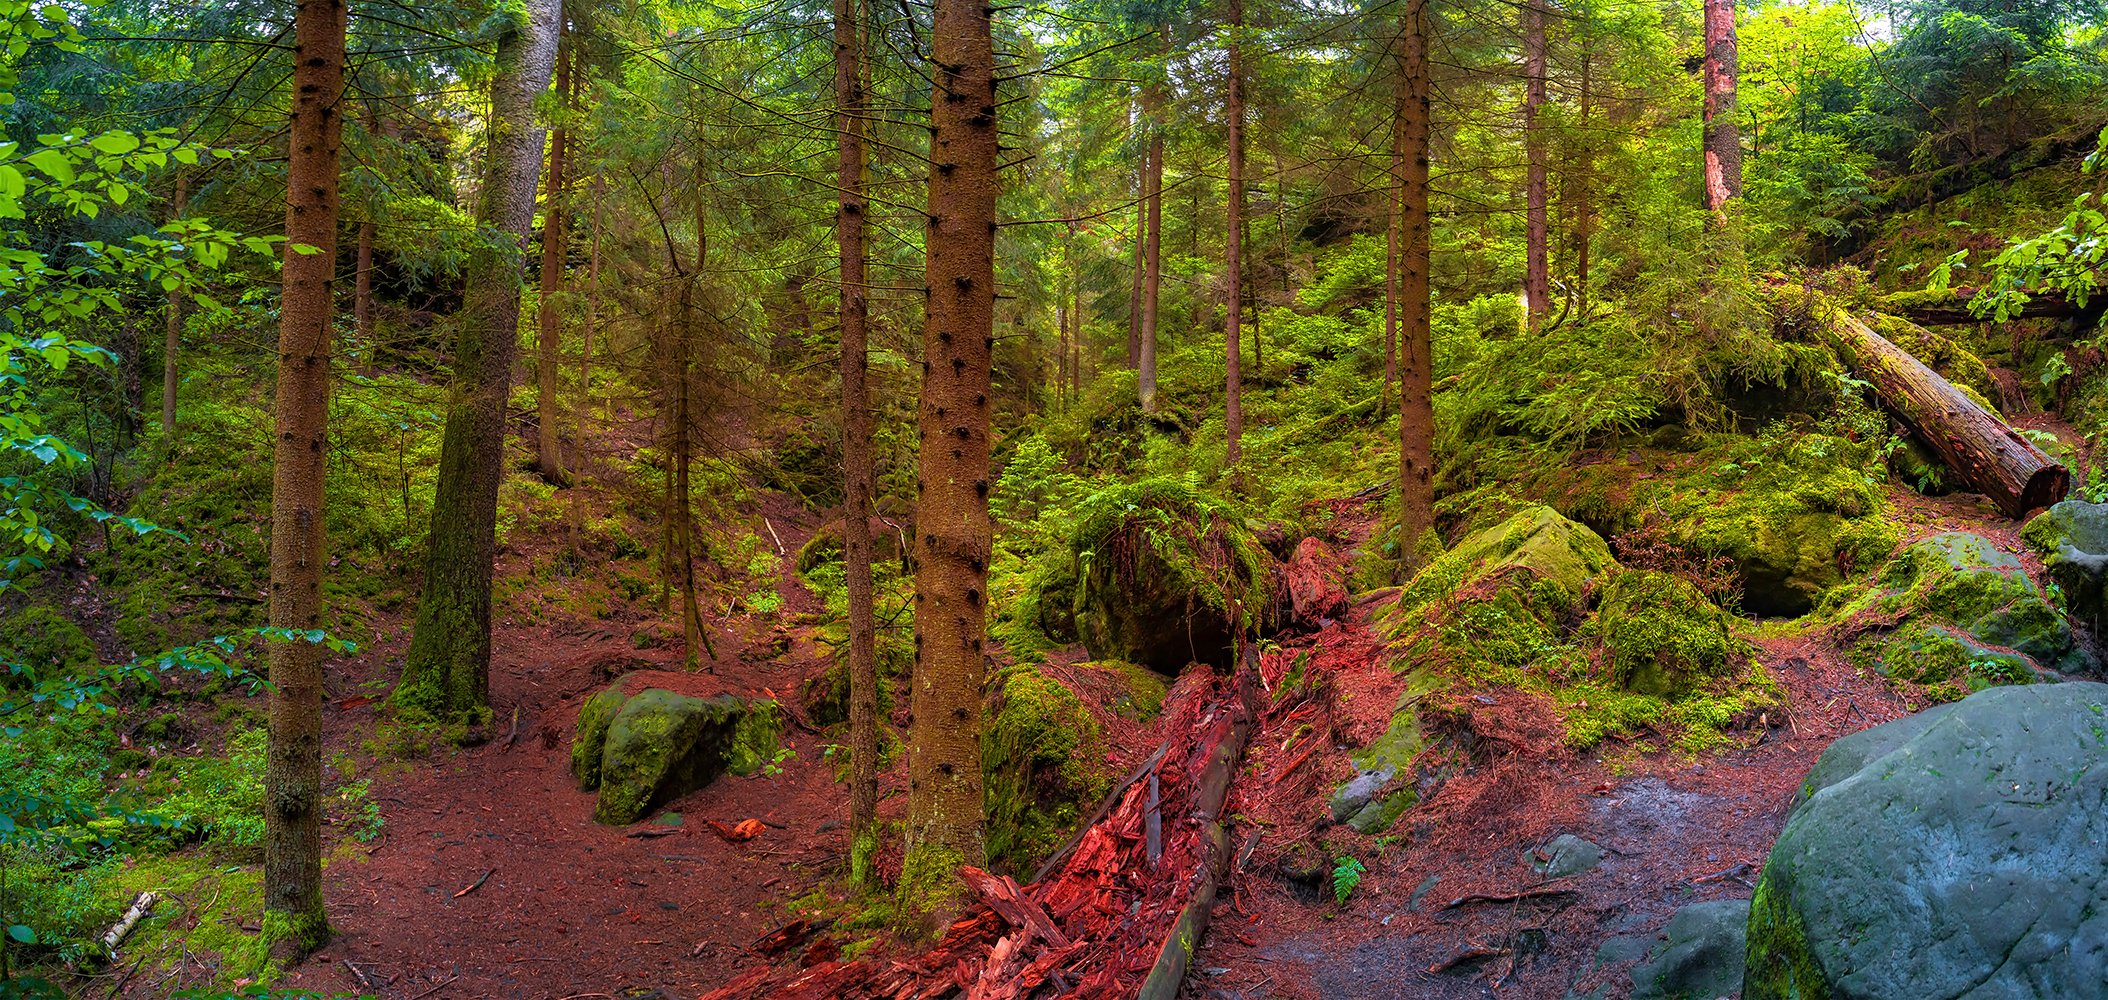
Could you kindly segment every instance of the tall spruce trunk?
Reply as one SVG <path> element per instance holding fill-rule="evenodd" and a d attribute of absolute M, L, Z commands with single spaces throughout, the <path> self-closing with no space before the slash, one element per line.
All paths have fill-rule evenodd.
<path fill-rule="evenodd" d="M 561 314 L 560 303 L 567 243 L 566 184 L 567 129 L 560 123 L 549 132 L 537 314 L 537 454 L 539 471 L 547 482 L 561 486 L 569 485 L 570 479 L 563 462 L 559 432 L 559 373 L 561 362 Z M 569 29 L 560 29 L 555 72 L 555 88 L 560 99 L 569 98 L 570 48 Z"/>
<path fill-rule="evenodd" d="M 1574 262 L 1574 294 L 1578 316 L 1585 321 L 1589 310 L 1590 267 L 1594 208 L 1594 149 L 1593 126 L 1594 104 L 1592 62 L 1594 43 L 1592 35 L 1584 33 L 1581 40 L 1582 48 L 1579 71 L 1578 124 L 1581 137 L 1576 153 L 1573 171 L 1567 184 L 1573 193 L 1572 235 Z"/>
<path fill-rule="evenodd" d="M 1243 68 L 1242 58 L 1243 0 L 1230 0 L 1230 38 L 1228 47 L 1227 112 L 1228 197 L 1225 266 L 1227 277 L 1225 422 L 1226 426 L 1226 464 L 1233 467 L 1240 461 L 1243 424 L 1241 389 L 1241 333 L 1243 306 L 1242 246 L 1244 241 L 1245 179 Z"/>
<path fill-rule="evenodd" d="M 864 198 L 866 97 L 863 80 L 863 50 L 856 0 L 834 0 L 835 95 L 837 104 L 839 309 L 844 481 L 843 526 L 845 585 L 849 617 L 850 829 L 851 880 L 861 888 L 876 886 L 874 860 L 879 839 L 876 820 L 879 742 L 871 515 L 873 504 L 873 420 L 867 387 L 868 355 L 868 293 Z"/>
<path fill-rule="evenodd" d="M 1404 130 L 1403 119 L 1394 114 L 1388 182 L 1385 193 L 1386 235 L 1385 302 L 1385 357 L 1384 378 L 1378 402 L 1379 413 L 1387 413 L 1391 404 L 1393 390 L 1398 378 L 1398 328 L 1400 313 L 1402 255 Z"/>
<path fill-rule="evenodd" d="M 1400 428 L 1399 537 L 1401 570 L 1408 571 L 1417 564 L 1418 542 L 1433 525 L 1433 443 L 1430 256 L 1431 226 L 1429 211 L 1431 84 L 1428 51 L 1427 0 L 1407 0 L 1403 19 L 1398 101 L 1401 140 L 1400 355 Z"/>
<path fill-rule="evenodd" d="M 179 359 L 183 326 L 182 311 L 183 296 L 180 287 L 168 291 L 165 324 L 161 432 L 165 445 L 172 448 L 177 416 L 177 398 L 179 382 Z M 171 221 L 181 220 L 187 208 L 188 178 L 185 172 L 178 170 L 175 179 Z"/>
<path fill-rule="evenodd" d="M 1526 271 L 1523 291 L 1529 331 L 1538 333 L 1550 308 L 1550 293 L 1547 150 L 1540 112 L 1546 99 L 1546 12 L 1537 0 L 1533 0 L 1523 11 L 1525 93 L 1522 112 L 1526 151 Z"/>
<path fill-rule="evenodd" d="M 304 633 L 321 628 L 327 414 L 339 195 L 339 167 L 346 52 L 346 6 L 339 0 L 301 0 L 295 15 L 295 50 L 277 388 L 274 405 L 274 452 L 268 621 L 271 627 Z M 321 879 L 323 645 L 302 638 L 270 643 L 265 810 L 264 897 L 274 956 L 304 956 L 328 938 Z"/>
<path fill-rule="evenodd" d="M 355 255 L 355 275 L 353 300 L 355 333 L 363 370 L 370 373 L 376 362 L 377 346 L 375 342 L 375 309 L 372 276 L 377 229 L 372 217 L 371 199 L 368 199 L 358 231 Z M 369 104 L 362 121 L 370 143 L 375 143 L 381 134 L 377 115 Z"/>
<path fill-rule="evenodd" d="M 1143 246 L 1143 278 L 1137 354 L 1137 387 L 1140 406 L 1145 413 L 1154 412 L 1157 377 L 1157 328 L 1161 281 L 1162 193 L 1164 161 L 1163 83 L 1153 78 L 1145 90 L 1145 126 L 1149 131 L 1148 151 L 1143 180 L 1145 231 Z M 1168 56 L 1168 26 L 1164 29 Z"/>
<path fill-rule="evenodd" d="M 903 916 L 929 934 L 946 927 L 963 899 L 958 867 L 985 862 L 984 813 L 980 750 L 987 570 L 994 530 L 988 509 L 998 134 L 990 7 L 977 0 L 935 0 L 930 66 L 932 94 L 923 379 L 919 408 L 918 506 L 916 513 L 916 666 L 912 679 L 907 825 L 899 897 Z"/>
<path fill-rule="evenodd" d="M 1703 111 L 1704 187 L 1706 209 L 1719 214 L 1728 200 L 1740 196 L 1742 187 L 1742 152 L 1737 121 L 1737 100 L 1738 60 L 1734 0 L 1703 0 L 1705 53 L 1702 68 L 1704 99 Z"/>
<path fill-rule="evenodd" d="M 412 717 L 462 719 L 480 723 L 487 719 L 496 503 L 504 469 L 505 415 L 518 336 L 523 249 L 532 217 L 543 142 L 531 105 L 549 85 L 557 46 L 560 0 L 524 0 L 525 19 L 509 25 L 498 39 L 495 75 L 491 84 L 491 114 L 477 214 L 478 241 L 468 260 L 423 582 L 416 623 L 395 700 Z"/>

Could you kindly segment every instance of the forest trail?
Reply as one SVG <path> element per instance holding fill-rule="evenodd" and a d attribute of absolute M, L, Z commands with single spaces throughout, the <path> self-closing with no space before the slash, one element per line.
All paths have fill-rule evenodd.
<path fill-rule="evenodd" d="M 1786 707 L 1736 731 L 1742 746 L 1697 758 L 1614 739 L 1582 753 L 1566 747 L 1555 708 L 1535 696 L 1507 689 L 1477 693 L 1456 733 L 1472 747 L 1471 761 L 1384 838 L 1349 837 L 1369 869 L 1345 905 L 1333 906 L 1328 883 L 1294 871 L 1316 843 L 1346 828 L 1315 824 L 1329 792 L 1353 773 L 1345 753 L 1306 753 L 1297 716 L 1269 716 L 1254 736 L 1228 806 L 1238 858 L 1190 972 L 1185 995 L 1228 998 L 1559 997 L 1604 986 L 1623 996 L 1636 951 L 1599 965 L 1598 949 L 1613 938 L 1646 943 L 1683 904 L 1748 897 L 1798 782 L 1832 739 L 1909 713 L 1889 686 L 1852 665 L 1821 633 L 1791 634 L 1768 624 L 1755 639 L 1757 657 L 1785 692 Z M 799 916 L 840 912 L 815 892 L 839 888 L 841 793 L 819 736 L 793 723 L 780 775 L 721 779 L 668 805 L 679 822 L 602 827 L 570 774 L 569 746 L 578 704 L 616 675 L 650 670 L 652 683 L 694 694 L 739 693 L 786 698 L 824 662 L 802 637 L 781 654 L 767 642 L 725 642 L 704 672 L 681 673 L 675 649 L 640 649 L 613 632 L 500 623 L 493 672 L 494 740 L 428 766 L 384 768 L 373 792 L 387 820 L 383 837 L 325 873 L 338 938 L 287 977 L 287 986 L 401 998 L 421 995 L 530 998 L 696 996 L 755 966 L 749 943 Z M 1336 746 L 1359 745 L 1380 731 L 1403 683 L 1385 663 L 1379 601 L 1360 601 L 1306 635 L 1282 636 L 1268 658 L 1309 655 L 1312 669 L 1331 679 Z M 1897 489 L 1891 497 L 1908 541 L 1944 530 L 1975 530 L 2018 552 L 2016 526 L 1971 495 L 1929 499 Z M 367 696 L 399 649 L 383 641 L 333 679 L 328 724 L 333 745 L 359 745 L 379 721 Z M 1549 880 L 1530 869 L 1529 855 L 1564 833 L 1601 845 L 1602 865 L 1577 876 Z M 1161 739 L 1164 720 L 1118 734 L 1106 763 L 1124 770 Z M 732 844 L 710 829 L 752 817 L 767 825 L 758 838 Z M 1342 520 L 1343 551 L 1367 537 L 1369 517 L 1350 506 Z M 789 573 L 779 584 L 791 611 L 813 600 Z M 783 518 L 783 544 L 793 552 L 812 528 Z"/>

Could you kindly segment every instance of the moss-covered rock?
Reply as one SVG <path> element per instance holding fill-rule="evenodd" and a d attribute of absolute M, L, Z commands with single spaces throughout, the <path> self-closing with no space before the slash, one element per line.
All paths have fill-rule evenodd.
<path fill-rule="evenodd" d="M 1637 693 L 1675 698 L 1698 689 L 1713 679 L 1730 674 L 1747 648 L 1731 634 L 1732 618 L 1689 581 L 1664 573 L 1646 570 L 1629 570 L 1612 575 L 1602 591 L 1597 610 L 1586 630 L 1599 642 L 1618 686 Z"/>
<path fill-rule="evenodd" d="M 1525 586 L 1532 591 L 1531 601 L 1571 609 L 1580 604 L 1592 579 L 1618 565 L 1604 540 L 1588 528 L 1563 516 L 1549 506 L 1528 507 L 1498 524 L 1472 534 L 1418 572 L 1399 595 L 1398 610 L 1407 619 L 1423 613 L 1432 605 L 1486 581 Z"/>
<path fill-rule="evenodd" d="M 1389 829 L 1401 814 L 1419 800 L 1414 765 L 1429 740 L 1417 707 L 1423 696 L 1444 685 L 1439 675 L 1432 670 L 1421 670 L 1412 675 L 1384 733 L 1351 757 L 1357 774 L 1334 790 L 1327 803 L 1333 819 L 1367 835 L 1378 835 Z"/>
<path fill-rule="evenodd" d="M 2062 593 L 2064 607 L 2071 615 L 2094 630 L 2097 642 L 2103 621 L 2108 621 L 2108 505 L 2071 499 L 2054 505 L 2028 522 L 2021 535 L 2036 551 L 2040 552 L 2048 575 Z"/>
<path fill-rule="evenodd" d="M 1079 504 L 1078 526 L 1072 545 L 1078 571 L 1074 610 L 1077 629 L 1092 658 L 1132 661 L 1173 675 L 1191 661 L 1228 663 L 1237 642 L 1258 627 L 1272 599 L 1271 556 L 1260 546 L 1239 511 L 1177 479 L 1155 478 L 1105 488 Z"/>
<path fill-rule="evenodd" d="M 2017 557 L 2002 551 L 1983 536 L 1952 531 L 1929 537 L 1911 545 L 1883 570 L 1879 582 L 1887 591 L 1874 606 L 1889 617 L 1945 622 L 1957 626 L 1981 642 L 2013 649 L 2054 670 L 2085 669 L 2092 657 L 2076 647 L 2069 625 L 2028 575 Z"/>
<path fill-rule="evenodd" d="M 1855 651 L 1855 657 L 1890 677 L 1922 688 L 1937 701 L 1954 700 L 1995 685 L 2032 683 L 2036 678 L 2036 665 L 2026 656 L 1986 646 L 1958 628 L 1935 623 L 1912 622 L 1886 635 L 1864 641 Z"/>
<path fill-rule="evenodd" d="M 590 697 L 581 707 L 575 731 L 572 749 L 572 771 L 582 790 L 591 791 L 600 787 L 602 758 L 610 726 L 627 698 L 620 681 Z"/>
<path fill-rule="evenodd" d="M 1672 539 L 1701 553 L 1726 557 L 1734 563 L 1743 591 L 1742 607 L 1759 615 L 1799 615 L 1813 608 L 1821 595 L 1887 554 L 1898 540 L 1897 528 L 1886 519 L 1881 460 L 1871 447 L 1830 435 L 1806 434 L 1741 439 L 1711 455 L 1707 467 L 1659 490 L 1648 501 L 1665 515 L 1665 530 Z"/>
<path fill-rule="evenodd" d="M 574 770 L 584 785 L 593 770 L 587 761 L 593 732 L 599 731 L 601 748 L 597 772 L 599 793 L 594 819 L 610 825 L 624 825 L 642 818 L 654 807 L 709 783 L 723 773 L 753 774 L 773 759 L 780 737 L 781 713 L 774 701 L 726 696 L 699 698 L 651 688 L 623 699 L 618 685 L 594 696 L 581 711 L 580 728 L 573 752 Z"/>
<path fill-rule="evenodd" d="M 1025 872 L 1055 846 L 1107 790 L 1107 776 L 1093 762 L 1101 756 L 1102 730 L 1074 692 L 1031 665 L 1017 665 L 1004 670 L 997 678 L 988 708 L 982 739 L 982 759 L 987 817 L 987 847 L 990 863 L 1008 872 Z"/>

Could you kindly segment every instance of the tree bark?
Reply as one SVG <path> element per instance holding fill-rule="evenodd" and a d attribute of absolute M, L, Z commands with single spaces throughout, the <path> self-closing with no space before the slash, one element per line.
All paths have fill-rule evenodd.
<path fill-rule="evenodd" d="M 1225 335 L 1226 343 L 1226 466 L 1234 467 L 1240 461 L 1243 426 L 1241 391 L 1241 332 L 1243 308 L 1243 268 L 1244 217 L 1246 193 L 1245 178 L 1243 69 L 1241 43 L 1244 16 L 1242 0 L 1230 0 L 1230 38 L 1228 47 L 1227 106 L 1228 197 L 1225 266 L 1228 281 Z"/>
<path fill-rule="evenodd" d="M 1883 306 L 1883 311 L 1896 313 L 1920 325 L 1967 325 L 1988 321 L 1970 312 L 1969 305 L 1977 293 L 1975 289 L 1963 288 L 1954 290 L 1943 302 L 1922 302 L 1923 296 L 1913 293 L 1895 297 L 1904 300 L 1917 299 L 1921 301 Z M 2017 311 L 2008 316 L 2009 320 L 2044 318 L 2062 318 L 2077 315 L 2079 311 L 2060 291 L 2050 290 L 2030 293 L 2029 301 Z"/>
<path fill-rule="evenodd" d="M 1130 370 L 1138 370 L 1140 363 L 1141 308 L 1146 266 L 1146 243 L 1148 231 L 1148 202 L 1145 194 L 1148 157 L 1145 152 L 1142 168 L 1137 174 L 1136 226 L 1128 312 L 1127 365 Z"/>
<path fill-rule="evenodd" d="M 1547 151 L 1540 116 L 1546 97 L 1546 65 L 1545 10 L 1534 0 L 1523 10 L 1525 91 L 1523 114 L 1526 151 L 1526 272 L 1523 291 L 1529 332 L 1539 332 L 1550 307 Z"/>
<path fill-rule="evenodd" d="M 1705 53 L 1702 66 L 1704 97 L 1703 113 L 1704 181 L 1706 209 L 1716 213 L 1722 212 L 1727 201 L 1740 196 L 1742 187 L 1742 151 L 1736 118 L 1738 63 L 1734 0 L 1703 0 Z"/>
<path fill-rule="evenodd" d="M 172 447 L 176 424 L 177 397 L 179 384 L 179 358 L 183 325 L 182 314 L 182 290 L 178 288 L 168 292 L 165 323 L 164 359 L 161 428 L 164 445 Z M 187 207 L 188 179 L 186 172 L 177 170 L 171 214 L 172 221 L 182 219 Z"/>
<path fill-rule="evenodd" d="M 834 0 L 835 95 L 837 104 L 839 293 L 844 483 L 843 526 L 845 583 L 849 620 L 850 826 L 851 881 L 863 888 L 876 887 L 874 860 L 879 840 L 876 818 L 878 791 L 878 678 L 876 669 L 874 596 L 870 518 L 873 502 L 872 416 L 866 382 L 868 363 L 864 118 L 863 49 L 856 0 Z"/>
<path fill-rule="evenodd" d="M 477 214 L 479 243 L 469 257 L 427 552 L 423 591 L 396 701 L 412 717 L 464 719 L 479 723 L 487 718 L 496 503 L 504 471 L 505 413 L 518 337 L 523 248 L 532 216 L 544 137 L 532 114 L 533 100 L 549 85 L 557 44 L 559 0 L 525 0 L 526 15 L 500 34 L 491 91 L 491 117 Z"/>
<path fill-rule="evenodd" d="M 1594 207 L 1593 196 L 1593 169 L 1595 146 L 1592 121 L 1594 110 L 1592 59 L 1594 47 L 1593 34 L 1583 33 L 1580 58 L 1578 112 L 1580 139 L 1576 153 L 1572 183 L 1573 199 L 1574 294 L 1579 317 L 1586 320 L 1589 308 L 1590 272 Z"/>
<path fill-rule="evenodd" d="M 1427 0 L 1406 0 L 1402 31 L 1399 109 L 1402 142 L 1400 310 L 1400 426 L 1399 539 L 1401 572 L 1416 566 L 1418 542 L 1433 525 L 1433 443 L 1430 258 L 1431 224 L 1429 210 L 1431 89 L 1427 29 Z"/>
<path fill-rule="evenodd" d="M 1162 190 L 1164 163 L 1164 84 L 1159 76 L 1153 76 L 1145 91 L 1145 125 L 1149 131 L 1148 157 L 1144 175 L 1144 198 L 1146 214 L 1146 235 L 1144 243 L 1144 272 L 1137 358 L 1137 389 L 1141 409 L 1146 413 L 1154 413 L 1157 382 L 1157 346 L 1156 337 L 1161 280 Z M 1167 24 L 1161 30 L 1164 41 L 1164 56 L 1168 59 L 1169 29 Z"/>
<path fill-rule="evenodd" d="M 2018 519 L 2030 511 L 2061 501 L 2069 492 L 2070 473 L 1992 413 L 1912 356 L 1833 303 L 1817 298 L 1812 311 L 1818 330 L 1844 361 L 1870 382 L 1882 403 L 1903 419 L 1964 481 L 1990 499 L 2006 516 Z"/>
<path fill-rule="evenodd" d="M 353 301 L 357 347 L 364 371 L 371 372 L 376 362 L 377 347 L 374 336 L 375 307 L 372 283 L 374 244 L 377 233 L 369 198 L 358 230 L 355 266 L 355 279 Z M 364 115 L 364 127 L 371 143 L 381 134 L 377 115 L 369 104 Z"/>
<path fill-rule="evenodd" d="M 985 861 L 980 743 L 987 572 L 994 528 L 988 510 L 998 126 L 990 7 L 976 0 L 935 0 L 930 69 L 933 80 L 926 271 L 928 284 L 919 425 L 915 640 L 919 659 L 912 681 L 908 819 L 900 896 L 902 912 L 931 932 L 945 927 L 961 903 L 958 867 Z"/>
<path fill-rule="evenodd" d="M 570 478 L 563 464 L 559 432 L 559 377 L 561 336 L 560 302 L 567 242 L 567 218 L 565 204 L 567 129 L 561 123 L 551 130 L 547 158 L 537 318 L 537 380 L 538 468 L 545 480 L 554 485 L 569 486 Z M 569 96 L 570 44 L 568 27 L 560 27 L 555 72 L 555 89 L 560 99 Z"/>
<path fill-rule="evenodd" d="M 339 197 L 339 169 L 346 44 L 346 6 L 339 0 L 301 0 L 295 15 L 296 42 L 276 399 L 268 623 L 273 627 L 306 634 L 321 627 L 327 416 Z M 301 637 L 270 643 L 264 897 L 266 912 L 275 918 L 271 951 L 280 957 L 305 956 L 330 934 L 322 898 L 320 827 L 323 812 L 321 761 L 322 644 Z"/>

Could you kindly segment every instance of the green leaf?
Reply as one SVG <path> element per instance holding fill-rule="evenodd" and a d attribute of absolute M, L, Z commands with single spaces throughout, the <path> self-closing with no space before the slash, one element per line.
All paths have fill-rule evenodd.
<path fill-rule="evenodd" d="M 77 179 L 71 160 L 61 150 L 44 148 L 28 155 L 25 160 L 61 184 L 71 184 Z"/>
<path fill-rule="evenodd" d="M 102 134 L 90 140 L 90 145 L 101 152 L 113 155 L 121 155 L 138 149 L 141 143 L 137 137 L 128 133 L 112 131 Z"/>
<path fill-rule="evenodd" d="M 33 929 L 25 925 L 15 924 L 7 926 L 7 936 L 19 943 L 33 945 L 37 943 L 37 937 Z"/>

